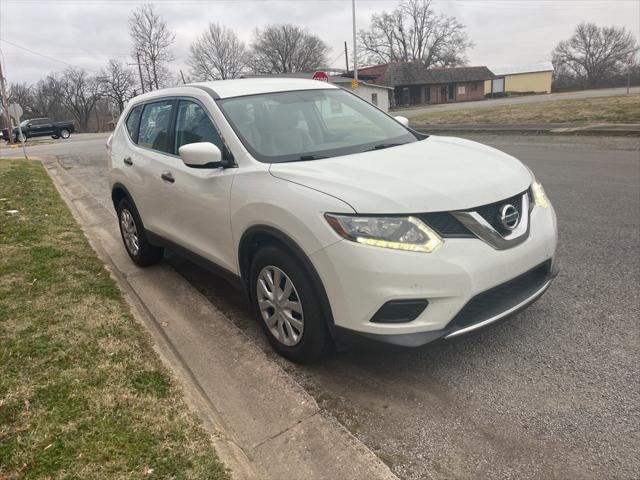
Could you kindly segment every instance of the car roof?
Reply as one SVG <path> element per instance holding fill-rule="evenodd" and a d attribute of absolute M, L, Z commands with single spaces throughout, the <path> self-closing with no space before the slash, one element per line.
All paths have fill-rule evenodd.
<path fill-rule="evenodd" d="M 154 91 L 135 97 L 135 101 L 142 100 L 148 100 L 160 96 L 184 93 L 185 88 L 192 88 L 205 89 L 216 97 L 221 99 L 241 96 L 299 90 L 328 89 L 338 89 L 338 87 L 322 81 L 295 78 L 279 77 L 277 78 L 253 78 L 226 80 L 192 83 Z"/>

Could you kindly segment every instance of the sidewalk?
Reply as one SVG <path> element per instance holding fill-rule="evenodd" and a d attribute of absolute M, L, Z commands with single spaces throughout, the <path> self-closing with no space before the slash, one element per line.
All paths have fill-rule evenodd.
<path fill-rule="evenodd" d="M 640 136 L 640 124 L 605 124 L 601 123 L 587 124 L 569 124 L 563 123 L 541 124 L 433 124 L 411 123 L 411 127 L 423 133 L 482 133 L 495 134 L 499 133 L 510 134 L 538 134 L 561 135 L 585 135 L 608 136 Z"/>
<path fill-rule="evenodd" d="M 102 205 L 51 156 L 41 160 L 99 256 L 103 260 L 123 291 L 137 319 L 147 327 L 165 364 L 174 374 L 184 389 L 187 400 L 212 434 L 213 444 L 220 458 L 230 470 L 234 479 L 328 479 L 397 480 L 387 466 L 368 448 L 332 417 L 323 412 L 313 398 L 182 277 L 167 264 L 141 269 L 132 263 L 122 247 L 116 216 Z"/>

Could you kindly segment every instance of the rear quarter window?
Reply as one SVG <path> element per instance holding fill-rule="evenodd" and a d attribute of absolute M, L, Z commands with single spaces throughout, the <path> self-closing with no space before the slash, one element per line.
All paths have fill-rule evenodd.
<path fill-rule="evenodd" d="M 132 109 L 127 118 L 126 123 L 126 128 L 130 137 L 133 141 L 137 143 L 137 137 L 139 121 L 142 110 L 142 105 L 138 105 Z"/>

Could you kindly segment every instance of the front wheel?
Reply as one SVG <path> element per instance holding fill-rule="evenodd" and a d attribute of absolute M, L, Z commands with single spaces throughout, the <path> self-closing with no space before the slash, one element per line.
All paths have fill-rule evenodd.
<path fill-rule="evenodd" d="M 56 139 L 61 138 L 57 135 L 52 135 L 51 137 L 52 139 Z"/>
<path fill-rule="evenodd" d="M 19 133 L 16 137 L 16 142 L 26 142 L 28 138 L 25 133 Z"/>
<path fill-rule="evenodd" d="M 297 363 L 309 363 L 317 360 L 325 351 L 329 341 L 328 333 L 320 302 L 307 273 L 301 265 L 293 259 L 291 254 L 276 246 L 267 246 L 260 249 L 253 260 L 250 274 L 251 290 L 251 299 L 262 326 L 273 348 L 284 357 Z"/>
<path fill-rule="evenodd" d="M 60 132 L 60 137 L 64 139 L 68 139 L 70 136 L 70 131 L 66 129 L 61 129 Z"/>

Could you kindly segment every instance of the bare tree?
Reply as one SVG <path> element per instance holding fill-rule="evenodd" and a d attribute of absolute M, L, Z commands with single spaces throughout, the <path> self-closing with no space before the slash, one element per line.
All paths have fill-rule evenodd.
<path fill-rule="evenodd" d="M 71 67 L 60 73 L 52 73 L 47 79 L 52 93 L 60 104 L 64 106 L 73 116 L 78 123 L 81 129 L 86 131 L 92 111 L 93 111 L 97 102 L 101 97 L 99 83 L 95 77 L 89 75 L 86 70 Z"/>
<path fill-rule="evenodd" d="M 102 82 L 102 92 L 104 96 L 111 100 L 119 114 L 123 111 L 126 103 L 134 94 L 135 76 L 133 72 L 129 69 L 123 63 L 113 59 L 110 59 L 106 68 L 101 70 L 100 75 Z"/>
<path fill-rule="evenodd" d="M 56 103 L 56 99 L 47 81 L 41 80 L 32 86 L 25 83 L 19 84 L 11 84 L 9 91 L 9 97 L 10 103 L 17 103 L 23 108 L 23 118 L 30 118 L 45 117 L 61 113 L 61 109 Z"/>
<path fill-rule="evenodd" d="M 245 68 L 246 60 L 246 49 L 244 44 L 232 30 L 218 24 L 210 23 L 207 30 L 191 44 L 188 62 L 193 76 L 199 80 L 207 80 L 230 79 L 239 77 Z"/>
<path fill-rule="evenodd" d="M 140 61 L 143 71 L 146 75 L 145 83 L 148 90 L 158 89 L 168 81 L 169 73 L 167 65 L 173 58 L 170 48 L 175 39 L 175 35 L 168 28 L 165 20 L 156 13 L 152 4 L 143 4 L 132 12 L 130 20 L 130 35 L 133 42 L 132 56 L 136 61 Z"/>
<path fill-rule="evenodd" d="M 594 86 L 611 76 L 619 73 L 629 55 L 638 49 L 635 37 L 625 27 L 599 27 L 595 24 L 583 22 L 577 26 L 572 37 L 568 40 L 560 42 L 553 51 L 553 60 L 554 68 L 558 71 L 570 72 L 575 78 L 585 81 L 587 85 Z"/>
<path fill-rule="evenodd" d="M 9 86 L 8 94 L 9 104 L 16 103 L 23 109 L 23 117 L 28 118 L 38 116 L 33 114 L 33 107 L 32 109 L 33 102 L 32 87 L 24 83 L 14 83 Z"/>
<path fill-rule="evenodd" d="M 312 71 L 327 65 L 327 54 L 330 48 L 318 37 L 293 24 L 285 24 L 281 25 L 271 25 L 261 30 L 256 28 L 250 59 L 250 67 L 255 73 L 266 74 L 291 73 L 296 72 Z"/>
<path fill-rule="evenodd" d="M 371 24 L 368 30 L 362 30 L 358 33 L 361 52 L 365 60 L 370 63 L 405 62 L 411 61 L 422 62 L 428 67 L 460 65 L 466 62 L 466 50 L 474 45 L 468 38 L 465 26 L 454 17 L 435 13 L 431 0 L 403 0 L 395 10 L 372 15 Z"/>
<path fill-rule="evenodd" d="M 31 86 L 32 103 L 33 101 L 32 109 L 35 115 L 45 117 L 51 117 L 56 118 L 63 113 L 63 109 L 57 101 L 57 96 L 55 86 L 47 79 L 43 79 Z"/>

